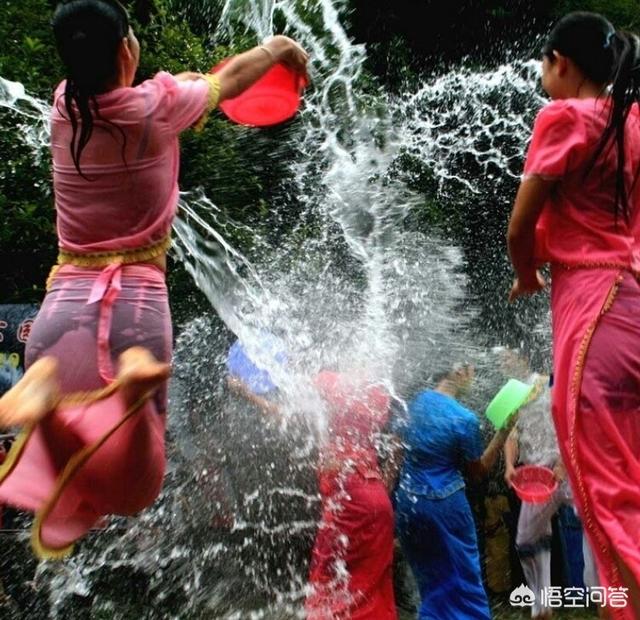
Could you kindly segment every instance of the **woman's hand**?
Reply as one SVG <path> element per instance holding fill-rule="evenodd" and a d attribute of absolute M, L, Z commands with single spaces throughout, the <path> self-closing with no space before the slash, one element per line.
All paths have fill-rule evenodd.
<path fill-rule="evenodd" d="M 524 278 L 520 276 L 515 279 L 508 297 L 509 302 L 513 302 L 520 297 L 531 295 L 545 288 L 547 283 L 541 273 L 536 269 L 532 276 Z"/>
<path fill-rule="evenodd" d="M 507 235 L 508 253 L 517 276 L 508 299 L 511 303 L 520 296 L 532 294 L 543 288 L 545 284 L 544 280 L 536 268 L 536 229 L 538 220 L 555 186 L 558 181 L 549 181 L 536 176 L 524 178 L 520 184 L 509 223 Z"/>
<path fill-rule="evenodd" d="M 263 45 L 273 54 L 275 61 L 282 62 L 301 75 L 307 77 L 307 64 L 310 57 L 305 50 L 296 42 L 290 38 L 283 35 L 276 35 Z"/>
<path fill-rule="evenodd" d="M 554 467 L 553 470 L 555 478 L 560 482 L 566 481 L 567 475 L 566 470 L 564 464 L 559 460 Z"/>
<path fill-rule="evenodd" d="M 516 468 L 512 465 L 510 464 L 506 464 L 505 469 L 504 479 L 506 484 L 510 489 L 512 486 L 512 479 L 514 476 L 516 472 Z"/>

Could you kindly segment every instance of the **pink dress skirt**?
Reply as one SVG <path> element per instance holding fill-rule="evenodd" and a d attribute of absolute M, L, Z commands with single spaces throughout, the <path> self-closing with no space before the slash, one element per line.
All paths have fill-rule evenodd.
<path fill-rule="evenodd" d="M 574 494 L 597 565 L 601 585 L 608 588 L 620 588 L 632 577 L 640 584 L 640 321 L 640 285 L 632 273 L 621 269 L 587 268 L 566 269 L 555 267 L 553 273 L 552 300 L 554 343 L 554 368 L 553 413 L 560 446 Z M 609 613 L 617 620 L 638 620 L 630 602 L 625 606 L 608 606 Z"/>

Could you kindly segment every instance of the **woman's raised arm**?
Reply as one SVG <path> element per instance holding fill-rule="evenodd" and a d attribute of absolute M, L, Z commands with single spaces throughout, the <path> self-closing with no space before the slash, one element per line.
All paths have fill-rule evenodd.
<path fill-rule="evenodd" d="M 306 78 L 308 55 L 300 45 L 286 36 L 279 35 L 272 38 L 265 44 L 258 46 L 236 56 L 221 68 L 216 74 L 220 82 L 220 94 L 219 101 L 236 97 L 249 87 L 270 69 L 276 62 L 282 62 Z"/>

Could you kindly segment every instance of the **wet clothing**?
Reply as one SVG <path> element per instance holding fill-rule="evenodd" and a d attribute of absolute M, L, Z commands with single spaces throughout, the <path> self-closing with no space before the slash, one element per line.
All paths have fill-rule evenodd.
<path fill-rule="evenodd" d="M 322 450 L 319 480 L 322 500 L 322 515 L 312 554 L 309 578 L 311 590 L 305 604 L 308 620 L 393 620 L 397 619 L 392 580 L 393 550 L 393 513 L 388 493 L 382 481 L 374 441 L 388 419 L 390 398 L 382 386 L 352 382 L 338 373 L 323 371 L 314 381 L 328 408 L 327 441 Z"/>
<path fill-rule="evenodd" d="M 179 134 L 202 118 L 208 108 L 216 106 L 220 85 L 211 87 L 216 76 L 188 81 L 178 81 L 168 73 L 162 72 L 137 86 L 119 88 L 96 96 L 101 117 L 110 122 L 95 120 L 92 136 L 82 154 L 80 165 L 88 180 L 79 175 L 74 165 L 69 148 L 73 133 L 64 104 L 65 81 L 55 91 L 51 122 L 51 142 L 58 239 L 60 250 L 77 253 L 90 253 L 120 251 L 145 247 L 161 241 L 169 235 L 178 204 Z"/>
<path fill-rule="evenodd" d="M 562 459 L 566 467 L 576 503 L 595 557 L 602 586 L 623 587 L 618 557 L 639 584 L 640 580 L 640 421 L 640 328 L 637 321 L 640 309 L 640 183 L 633 183 L 640 163 L 640 116 L 637 105 L 632 108 L 625 129 L 625 185 L 628 191 L 629 219 L 614 216 L 616 149 L 606 149 L 592 170 L 588 169 L 608 117 L 609 101 L 605 99 L 557 100 L 544 107 L 536 119 L 525 167 L 525 176 L 536 175 L 558 182 L 539 218 L 536 231 L 536 256 L 539 263 L 551 262 L 552 278 L 551 296 L 554 360 L 553 416 Z M 615 620 L 636 618 L 632 606 L 610 610 Z"/>
<path fill-rule="evenodd" d="M 14 444 L 7 461 L 0 469 L 0 498 L 3 502 L 38 513 L 32 541 L 36 552 L 45 557 L 57 557 L 68 553 L 71 545 L 106 514 L 133 514 L 150 504 L 160 491 L 164 470 L 164 442 L 166 387 L 131 411 L 127 411 L 118 391 L 110 393 L 108 388 L 116 384 L 105 382 L 100 373 L 101 364 L 112 372 L 119 354 L 134 344 L 143 344 L 159 360 L 169 362 L 171 355 L 171 327 L 164 274 L 152 265 L 133 265 L 124 267 L 117 298 L 112 305 L 107 349 L 103 356 L 99 344 L 101 304 L 87 304 L 96 276 L 95 271 L 67 266 L 55 277 L 32 328 L 26 348 L 27 367 L 44 354 L 59 359 L 59 378 L 64 394 L 74 396 L 76 401 L 59 407 L 35 427 L 26 429 Z"/>
<path fill-rule="evenodd" d="M 483 451 L 478 418 L 475 414 L 464 407 L 451 397 L 432 390 L 421 392 L 410 404 L 406 421 L 400 420 L 396 427 L 406 446 L 404 465 L 401 471 L 399 485 L 401 489 L 433 499 L 444 498 L 465 487 L 462 471 L 466 463 L 476 460 L 481 456 Z"/>
<path fill-rule="evenodd" d="M 309 582 L 313 590 L 306 600 L 307 620 L 347 619 L 352 620 L 393 620 L 397 619 L 392 576 L 394 519 L 388 492 L 380 477 L 373 473 L 364 474 L 357 471 L 336 476 L 321 477 L 322 515 L 312 554 Z"/>
<path fill-rule="evenodd" d="M 475 525 L 470 507 L 464 491 L 459 490 L 441 499 L 430 499 L 407 492 L 399 491 L 396 517 L 398 530 L 403 550 L 410 564 L 419 589 L 421 601 L 418 616 L 419 620 L 487 620 L 491 618 L 487 596 L 482 582 L 480 562 Z"/>
<path fill-rule="evenodd" d="M 54 186 L 60 254 L 58 264 L 50 276 L 47 294 L 32 328 L 25 352 L 27 367 L 44 355 L 57 358 L 62 400 L 38 425 L 24 429 L 0 470 L 0 501 L 37 513 L 32 532 L 33 547 L 40 556 L 54 558 L 68 554 L 76 541 L 108 514 L 132 515 L 154 502 L 161 488 L 165 464 L 164 430 L 167 401 L 166 385 L 127 409 L 115 378 L 117 357 L 132 345 L 146 347 L 159 361 L 171 361 L 171 323 L 164 274 L 157 266 L 143 263 L 165 252 L 178 198 L 178 132 L 202 118 L 217 101 L 219 86 L 214 78 L 181 83 L 164 73 L 133 88 L 122 88 L 97 96 L 102 121 L 96 119 L 93 134 L 80 159 L 85 179 L 74 168 L 69 149 L 72 131 L 63 96 L 64 84 L 57 89 L 51 119 Z"/>
<path fill-rule="evenodd" d="M 475 525 L 470 507 L 465 494 L 462 470 L 466 463 L 478 460 L 483 453 L 479 424 L 476 415 L 445 394 L 429 390 L 421 393 L 410 403 L 407 423 L 397 429 L 405 444 L 405 458 L 396 495 L 396 519 L 398 535 L 417 582 L 421 599 L 419 620 L 487 620 L 491 618 L 487 596 L 483 586 Z"/>

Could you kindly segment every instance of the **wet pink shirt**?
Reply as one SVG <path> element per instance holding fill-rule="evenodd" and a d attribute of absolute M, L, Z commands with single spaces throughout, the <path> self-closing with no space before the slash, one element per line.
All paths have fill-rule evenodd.
<path fill-rule="evenodd" d="M 138 248 L 155 243 L 168 235 L 178 203 L 179 133 L 196 123 L 208 109 L 210 87 L 206 80 L 178 81 L 168 73 L 162 72 L 137 86 L 119 88 L 96 97 L 103 120 L 96 120 L 91 138 L 83 152 L 80 163 L 85 179 L 75 169 L 70 152 L 72 129 L 66 113 L 64 101 L 64 82 L 56 89 L 51 121 L 51 141 L 57 228 L 60 248 L 72 252 L 81 253 Z"/>
<path fill-rule="evenodd" d="M 536 233 L 536 256 L 540 263 L 553 262 L 573 266 L 586 263 L 612 263 L 640 268 L 640 215 L 633 210 L 628 226 L 620 213 L 616 226 L 613 213 L 614 205 L 616 160 L 615 151 L 611 151 L 585 176 L 586 170 L 606 124 L 609 107 L 608 99 L 559 99 L 546 105 L 537 116 L 526 160 L 524 175 L 537 175 L 550 179 L 562 180 L 546 204 L 538 221 Z M 627 189 L 632 188 L 634 175 L 640 161 L 640 115 L 638 106 L 634 106 L 629 115 L 625 139 L 626 159 L 625 177 Z M 629 205 L 637 205 L 640 198 L 640 182 L 634 189 L 628 200 Z"/>

